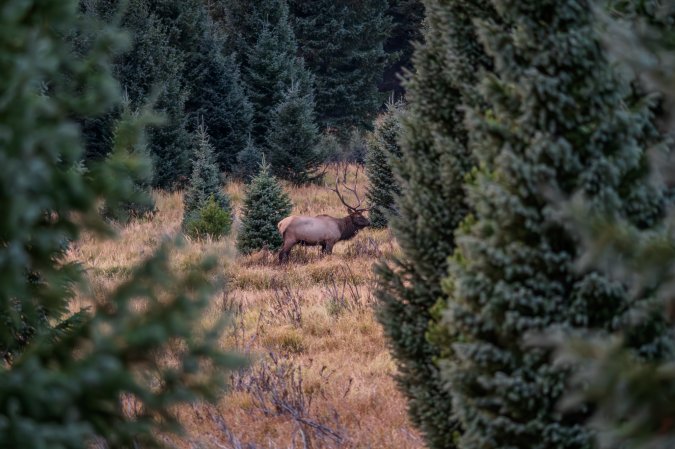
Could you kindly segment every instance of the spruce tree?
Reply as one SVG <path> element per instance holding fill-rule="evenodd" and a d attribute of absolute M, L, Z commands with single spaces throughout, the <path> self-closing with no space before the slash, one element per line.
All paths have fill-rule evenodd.
<path fill-rule="evenodd" d="M 405 94 L 401 81 L 405 71 L 413 70 L 412 57 L 415 44 L 423 42 L 423 32 L 424 6 L 422 0 L 390 0 L 387 15 L 392 19 L 392 30 L 389 37 L 384 46 L 385 51 L 393 56 L 394 60 L 385 70 L 382 82 L 379 86 L 380 91 L 393 92 L 396 98 L 400 98 Z"/>
<path fill-rule="evenodd" d="M 254 144 L 253 139 L 249 137 L 246 147 L 237 155 L 237 163 L 235 167 L 234 174 L 243 180 L 247 182 L 258 173 L 263 158 L 263 154 L 259 147 Z"/>
<path fill-rule="evenodd" d="M 78 165 L 85 151 L 76 118 L 90 119 L 119 106 L 120 91 L 110 72 L 112 51 L 119 51 L 125 39 L 108 22 L 82 18 L 77 0 L 43 0 L 39 2 L 4 1 L 0 18 L 0 94 L 5 100 L 0 105 L 0 120 L 4 129 L 0 154 L 0 199 L 3 209 L 0 220 L 0 350 L 5 360 L 0 367 L 0 447 L 29 449 L 52 448 L 85 449 L 94 444 L 109 447 L 159 447 L 164 441 L 161 436 L 179 430 L 171 409 L 193 401 L 212 400 L 226 376 L 220 369 L 234 364 L 235 360 L 219 350 L 219 328 L 196 330 L 194 325 L 209 303 L 208 279 L 214 264 L 205 263 L 181 277 L 173 274 L 168 263 L 168 248 L 164 248 L 134 269 L 127 280 L 107 294 L 89 300 L 98 307 L 80 311 L 73 320 L 71 299 L 75 291 L 90 292 L 83 269 L 63 259 L 64 248 L 84 234 L 100 238 L 114 233 L 98 213 L 99 202 L 123 203 L 133 191 L 132 173 L 148 164 L 121 149 L 134 147 L 143 132 L 138 126 L 119 127 L 114 140 L 120 151 L 82 171 Z M 91 35 L 91 51 L 78 54 L 64 37 L 74 29 Z M 180 364 L 165 364 L 165 354 L 180 347 Z M 122 400 L 133 400 L 139 413 L 130 418 Z M 29 340 L 16 330 L 24 326 L 31 328 Z"/>
<path fill-rule="evenodd" d="M 108 157 L 113 160 L 128 154 L 134 155 L 138 160 L 147 162 L 147 166 L 139 167 L 143 170 L 138 170 L 131 179 L 133 183 L 131 190 L 133 194 L 126 200 L 117 204 L 108 202 L 104 205 L 103 214 L 104 216 L 124 222 L 132 218 L 140 218 L 152 214 L 156 209 L 151 190 L 153 175 L 153 168 L 144 133 L 133 132 L 140 127 L 145 127 L 162 121 L 148 111 L 132 110 L 128 97 L 124 96 L 121 105 L 122 112 L 114 127 L 112 141 L 112 151 Z"/>
<path fill-rule="evenodd" d="M 670 368 L 672 355 L 664 360 L 643 360 L 625 347 L 630 335 L 619 333 L 612 335 L 561 341 L 560 359 L 581 365 L 573 379 L 574 389 L 566 395 L 566 406 L 575 406 L 581 401 L 592 405 L 594 413 L 592 424 L 603 436 L 597 440 L 597 446 L 602 449 L 621 447 L 627 449 L 671 447 L 675 444 L 675 429 L 672 424 L 675 400 L 675 376 Z M 626 284 L 631 292 L 638 297 L 647 285 L 655 301 L 637 317 L 642 322 L 648 323 L 650 314 L 667 317 L 671 335 L 675 332 L 675 305 L 672 286 L 675 263 L 675 242 L 671 231 L 675 222 L 672 205 L 662 227 L 645 231 L 620 218 L 599 213 L 582 200 L 576 199 L 566 208 L 571 222 L 585 244 L 580 262 L 584 268 L 593 267 Z M 644 2 L 642 6 L 650 5 L 653 9 L 628 15 L 617 21 L 603 14 L 606 30 L 603 36 L 614 56 L 634 69 L 648 85 L 666 98 L 662 111 L 664 116 L 675 117 L 675 54 L 674 41 L 675 5 L 667 7 L 656 2 Z M 661 177 L 672 187 L 674 170 L 672 158 L 666 159 L 661 151 L 654 151 L 652 156 L 656 158 L 654 177 L 657 183 Z M 675 131 L 675 124 L 671 122 L 665 128 L 667 132 Z"/>
<path fill-rule="evenodd" d="M 336 128 L 345 136 L 351 127 L 369 128 L 383 102 L 383 98 L 378 91 L 378 86 L 391 59 L 384 49 L 384 45 L 389 36 L 392 26 L 390 17 L 386 15 L 388 3 L 378 0 L 366 0 L 358 2 L 347 0 L 290 0 L 294 20 L 294 27 L 299 44 L 300 53 L 315 77 L 316 88 L 317 116 L 321 128 Z"/>
<path fill-rule="evenodd" d="M 266 137 L 266 152 L 272 167 L 272 172 L 281 179 L 287 180 L 299 185 L 310 182 L 318 178 L 317 169 L 323 161 L 317 147 L 319 140 L 319 135 L 314 116 L 314 104 L 311 96 L 303 94 L 298 85 L 294 85 L 286 91 L 282 101 L 271 113 L 271 119 L 269 131 Z"/>
<path fill-rule="evenodd" d="M 193 160 L 193 167 L 189 185 L 184 196 L 183 230 L 188 230 L 191 222 L 200 220 L 201 211 L 212 198 L 219 208 L 231 216 L 232 212 L 229 198 L 222 190 L 221 178 L 216 161 L 213 147 L 210 143 L 208 134 L 203 124 L 197 129 L 196 144 Z"/>
<path fill-rule="evenodd" d="M 296 56 L 297 50 L 297 43 L 288 20 L 288 10 L 284 3 L 280 18 L 276 24 L 263 23 L 254 46 L 249 50 L 244 76 L 248 94 L 254 107 L 254 129 L 253 136 L 257 143 L 264 143 L 264 139 L 270 128 L 272 110 L 282 102 L 287 90 L 293 86 L 301 91 L 303 95 L 313 96 L 313 79 L 311 73 L 305 68 L 304 61 Z"/>
<path fill-rule="evenodd" d="M 247 187 L 242 212 L 242 221 L 237 240 L 237 247 L 242 254 L 248 254 L 266 248 L 272 251 L 279 250 L 283 243 L 283 237 L 278 233 L 277 223 L 292 213 L 292 203 L 275 177 L 271 175 L 270 166 L 263 159 L 259 167 L 259 172 Z"/>
<path fill-rule="evenodd" d="M 153 180 L 156 187 L 175 188 L 181 179 L 186 179 L 189 172 L 189 136 L 185 111 L 187 91 L 181 75 L 185 65 L 184 54 L 170 44 L 170 27 L 163 23 L 153 10 L 148 0 L 131 0 L 118 19 L 120 1 L 90 0 L 81 4 L 83 14 L 91 19 L 109 22 L 117 21 L 132 34 L 130 50 L 114 59 L 113 69 L 128 98 L 132 109 L 141 109 L 152 103 L 155 109 L 163 113 L 165 120 L 154 125 L 149 131 L 148 148 L 155 162 L 156 175 Z M 112 152 L 112 135 L 117 121 L 122 111 L 116 108 L 109 111 L 104 111 L 98 116 L 88 117 L 81 120 L 87 150 L 85 156 L 86 161 L 100 160 Z M 75 38 L 76 52 L 81 53 L 91 47 L 91 42 L 80 35 Z"/>
<path fill-rule="evenodd" d="M 247 67 L 248 56 L 258 39 L 261 30 L 266 26 L 274 28 L 288 20 L 288 9 L 287 0 L 267 0 L 263 2 L 252 2 L 248 0 L 229 0 L 225 2 L 218 2 L 214 5 L 215 15 L 223 25 L 224 29 L 228 30 L 227 37 L 227 43 L 230 48 L 237 53 L 239 60 L 243 67 Z"/>
<path fill-rule="evenodd" d="M 192 122 L 203 119 L 204 124 L 210 131 L 211 142 L 215 149 L 218 163 L 221 171 L 232 171 L 238 153 L 245 148 L 249 136 L 252 130 L 253 116 L 253 108 L 246 94 L 237 61 L 234 54 L 226 56 L 223 37 L 215 24 L 207 16 L 200 23 L 200 29 L 196 31 L 201 34 L 196 51 L 191 52 L 188 61 L 187 79 L 192 93 L 186 106 Z"/>
<path fill-rule="evenodd" d="M 461 107 L 464 103 L 473 104 L 478 72 L 490 69 L 491 64 L 477 38 L 473 22 L 474 17 L 491 17 L 494 13 L 488 2 L 464 2 L 426 1 L 427 25 L 424 36 L 425 44 L 417 49 L 414 56 L 415 74 L 406 84 L 409 111 L 403 121 L 400 162 L 394 165 L 394 171 L 401 183 L 402 194 L 396 202 L 399 215 L 390 224 L 401 246 L 402 256 L 387 265 L 377 267 L 379 288 L 376 292 L 380 305 L 378 317 L 382 324 L 399 371 L 397 380 L 408 401 L 411 420 L 422 432 L 429 447 L 443 449 L 454 448 L 459 427 L 452 410 L 452 399 L 444 387 L 435 360 L 441 353 L 440 348 L 428 341 L 426 335 L 431 317 L 430 309 L 442 295 L 441 281 L 447 274 L 447 260 L 455 248 L 454 232 L 467 213 L 463 184 L 464 178 L 473 165 Z"/>
<path fill-rule="evenodd" d="M 148 147 L 154 161 L 155 170 L 154 185 L 163 188 L 176 188 L 185 183 L 189 174 L 190 166 L 190 146 L 192 138 L 188 130 L 189 123 L 185 108 L 189 93 L 183 77 L 186 60 L 183 52 L 171 45 L 171 28 L 158 17 L 147 0 L 131 0 L 121 21 L 121 25 L 133 34 L 133 43 L 130 51 L 124 54 L 116 63 L 114 69 L 117 77 L 131 100 L 132 107 L 141 108 L 152 101 L 155 109 L 163 114 L 165 119 L 162 125 L 153 127 L 149 130 Z M 106 2 L 100 1 L 97 3 L 108 9 L 102 14 L 109 20 L 116 12 L 118 2 Z"/>
<path fill-rule="evenodd" d="M 449 298 L 438 306 L 439 325 L 433 330 L 432 341 L 444 349 L 439 361 L 446 389 L 453 399 L 454 411 L 462 426 L 458 448 L 589 448 L 594 433 L 587 423 L 589 409 L 584 406 L 562 412 L 558 406 L 574 366 L 552 362 L 550 349 L 533 344 L 534 336 L 557 331 L 571 333 L 606 332 L 623 329 L 632 334 L 628 344 L 639 357 L 660 357 L 670 343 L 662 334 L 662 322 L 647 321 L 633 328 L 631 314 L 638 306 L 630 300 L 623 285 L 598 272 L 577 270 L 576 262 L 581 247 L 564 218 L 554 210 L 553 198 L 581 193 L 596 210 L 623 217 L 642 229 L 655 225 L 664 209 L 660 190 L 645 179 L 645 142 L 653 137 L 649 102 L 628 110 L 624 101 L 632 93 L 601 47 L 590 2 L 574 0 L 525 2 L 493 1 L 504 26 L 488 20 L 481 24 L 480 38 L 495 61 L 496 76 L 485 76 L 481 92 L 489 108 L 470 113 L 470 130 L 479 166 L 467 186 L 471 214 L 457 231 L 458 248 L 450 263 L 450 274 L 444 285 Z"/>
<path fill-rule="evenodd" d="M 245 94 L 237 63 L 233 55 L 228 55 L 225 45 L 226 36 L 221 27 L 211 19 L 205 4 L 200 0 L 159 0 L 152 3 L 155 14 L 170 31 L 169 38 L 170 45 L 182 53 L 185 61 L 181 75 L 185 86 L 189 93 L 185 106 L 185 111 L 190 130 L 194 132 L 202 120 L 209 132 L 210 142 L 214 146 L 221 171 L 230 171 L 235 161 L 237 153 L 244 148 L 252 123 L 252 107 Z"/>
<path fill-rule="evenodd" d="M 392 172 L 392 163 L 401 158 L 401 151 L 398 141 L 401 131 L 401 122 L 404 104 L 389 102 L 387 106 L 387 111 L 376 121 L 374 133 L 370 137 L 368 141 L 368 151 L 366 159 L 366 172 L 369 182 L 369 186 L 366 196 L 370 207 L 369 216 L 372 226 L 382 228 L 387 226 L 390 216 L 395 215 L 395 198 L 400 195 L 400 187 Z"/>

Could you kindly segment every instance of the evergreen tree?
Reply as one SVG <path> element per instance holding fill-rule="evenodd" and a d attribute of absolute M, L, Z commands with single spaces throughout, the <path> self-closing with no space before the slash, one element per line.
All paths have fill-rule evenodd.
<path fill-rule="evenodd" d="M 391 34 L 384 47 L 385 51 L 394 57 L 393 63 L 386 68 L 382 82 L 379 86 L 380 91 L 388 92 L 393 91 L 396 97 L 403 97 L 404 91 L 401 81 L 405 71 L 413 70 L 412 57 L 415 43 L 422 42 L 423 38 L 422 31 L 424 15 L 424 3 L 420 0 L 390 0 L 387 14 L 391 19 L 393 24 Z"/>
<path fill-rule="evenodd" d="M 187 104 L 187 109 L 193 122 L 202 118 L 206 127 L 210 130 L 211 141 L 215 149 L 219 166 L 222 171 L 231 171 L 236 161 L 237 154 L 246 146 L 248 138 L 252 130 L 253 109 L 245 91 L 238 64 L 234 55 L 225 56 L 224 42 L 215 24 L 206 16 L 198 31 L 202 33 L 197 50 L 191 53 L 187 78 L 190 82 L 192 94 Z"/>
<path fill-rule="evenodd" d="M 450 275 L 444 285 L 450 299 L 438 306 L 439 323 L 431 339 L 445 349 L 438 361 L 463 432 L 458 439 L 459 448 L 533 448 L 585 448 L 590 448 L 593 432 L 587 424 L 588 408 L 580 407 L 562 413 L 557 406 L 575 367 L 552 362 L 550 349 L 534 346 L 527 338 L 537 333 L 627 330 L 627 343 L 637 355 L 653 359 L 663 355 L 670 343 L 663 335 L 663 320 L 649 320 L 633 327 L 631 315 L 641 305 L 630 300 L 622 284 L 594 271 L 579 271 L 574 263 L 580 253 L 579 242 L 569 230 L 567 220 L 554 212 L 551 197 L 582 192 L 595 210 L 623 217 L 642 229 L 655 225 L 664 210 L 662 193 L 643 177 L 646 165 L 643 143 L 652 138 L 653 131 L 648 101 L 639 108 L 627 109 L 624 100 L 633 93 L 607 58 L 598 36 L 591 3 L 577 0 L 524 2 L 493 1 L 504 26 L 491 21 L 481 23 L 480 38 L 494 59 L 496 76 L 486 76 L 481 93 L 490 108 L 471 112 L 470 126 L 479 166 L 467 186 L 471 215 L 457 231 L 458 250 L 450 262 Z"/>
<path fill-rule="evenodd" d="M 242 254 L 248 254 L 266 248 L 273 251 L 279 250 L 284 241 L 277 228 L 277 223 L 292 213 L 292 203 L 280 184 L 270 173 L 270 167 L 263 159 L 258 174 L 247 187 L 242 213 L 242 222 L 237 241 L 237 247 Z"/>
<path fill-rule="evenodd" d="M 103 215 L 117 220 L 124 221 L 136 217 L 143 217 L 156 211 L 154 199 L 152 198 L 151 187 L 153 175 L 153 169 L 150 156 L 145 138 L 132 131 L 139 126 L 144 127 L 159 122 L 156 118 L 148 112 L 131 109 L 128 97 L 123 97 L 122 104 L 122 112 L 113 130 L 112 151 L 108 158 L 114 159 L 126 154 L 134 155 L 141 161 L 148 161 L 147 166 L 137 172 L 132 178 L 133 185 L 131 189 L 133 194 L 123 202 L 115 204 L 108 203 L 104 206 Z"/>
<path fill-rule="evenodd" d="M 85 145 L 85 151 L 83 159 L 83 165 L 90 161 L 100 161 L 106 157 L 112 150 L 113 133 L 116 117 L 119 115 L 119 111 L 102 111 L 102 113 L 94 116 L 78 117 L 77 120 L 81 127 Z M 92 51 L 92 46 L 96 41 L 91 34 L 73 27 L 65 37 L 71 45 L 74 58 L 82 57 Z M 93 22 L 99 18 L 100 8 L 98 2 L 81 2 L 80 7 L 84 16 Z"/>
<path fill-rule="evenodd" d="M 99 161 L 107 156 L 112 150 L 112 142 L 113 138 L 112 133 L 114 129 L 114 120 L 117 114 L 110 112 L 103 113 L 99 116 L 81 119 L 80 124 L 83 133 L 83 137 L 85 144 L 85 151 L 83 159 L 85 162 L 92 161 Z"/>
<path fill-rule="evenodd" d="M 118 127 L 114 142 L 119 151 L 82 171 L 77 166 L 83 155 L 82 138 L 74 117 L 88 119 L 118 106 L 120 90 L 110 74 L 110 52 L 119 50 L 124 39 L 106 22 L 80 17 L 77 0 L 43 0 L 39 2 L 5 0 L 0 18 L 0 95 L 0 120 L 4 129 L 0 154 L 0 200 L 3 207 L 0 224 L 0 350 L 5 360 L 0 366 L 0 447 L 29 449 L 50 448 L 85 449 L 99 443 L 108 447 L 161 446 L 160 435 L 179 430 L 170 410 L 188 402 L 211 399 L 222 385 L 223 373 L 218 370 L 235 362 L 219 349 L 217 328 L 195 330 L 193 324 L 209 304 L 208 277 L 213 264 L 204 264 L 182 278 L 171 274 L 166 247 L 135 268 L 129 279 L 105 297 L 90 300 L 100 306 L 79 313 L 74 321 L 70 312 L 73 291 L 89 292 L 82 269 L 62 259 L 64 248 L 81 235 L 113 234 L 113 230 L 101 218 L 96 207 L 102 200 L 114 204 L 125 201 L 134 190 L 130 173 L 148 165 L 122 149 L 133 148 L 142 134 L 138 126 Z M 64 37 L 74 29 L 91 35 L 91 51 L 78 54 Z M 175 350 L 177 340 L 181 349 L 180 364 L 166 366 L 164 354 Z M 136 402 L 139 412 L 130 418 L 123 408 L 122 397 Z M 31 338 L 17 343 L 17 328 L 32 327 Z M 139 299 L 145 303 L 141 311 L 137 306 Z"/>
<path fill-rule="evenodd" d="M 288 9 L 287 0 L 267 0 L 263 2 L 252 2 L 248 0 L 229 0 L 225 2 L 218 2 L 215 6 L 215 16 L 220 17 L 224 29 L 228 30 L 227 37 L 228 46 L 236 52 L 243 67 L 247 67 L 248 55 L 257 42 L 260 32 L 266 25 L 273 28 L 288 21 Z"/>
<path fill-rule="evenodd" d="M 235 169 L 235 174 L 243 180 L 248 181 L 258 173 L 263 157 L 263 153 L 250 137 L 249 138 L 246 146 L 237 156 L 237 163 Z"/>
<path fill-rule="evenodd" d="M 201 120 L 209 131 L 210 142 L 214 146 L 221 171 L 230 171 L 235 161 L 237 153 L 244 147 L 252 125 L 252 107 L 246 96 L 239 71 L 239 67 L 234 55 L 227 56 L 224 33 L 218 25 L 211 20 L 205 5 L 201 0 L 161 0 L 153 3 L 157 15 L 170 30 L 170 44 L 184 55 L 185 62 L 182 74 L 185 87 L 190 92 L 184 109 L 192 131 L 196 129 Z"/>
<path fill-rule="evenodd" d="M 386 14 L 389 3 L 379 0 L 364 0 L 356 2 L 351 0 L 290 0 L 294 20 L 294 27 L 299 44 L 300 53 L 315 76 L 317 111 L 318 120 L 321 127 L 337 128 L 345 136 L 351 127 L 369 127 L 383 102 L 377 88 L 391 59 L 383 48 L 391 30 L 391 20 Z"/>
<path fill-rule="evenodd" d="M 156 185 L 165 188 L 175 188 L 186 182 L 190 167 L 189 152 L 190 133 L 201 118 L 210 129 L 221 169 L 231 170 L 238 152 L 244 147 L 251 128 L 252 108 L 246 97 L 234 57 L 225 55 L 224 38 L 221 31 L 210 18 L 204 4 L 197 0 L 180 1 L 172 0 L 149 1 L 145 0 L 132 0 L 121 23 L 134 32 L 135 39 L 132 51 L 117 64 L 117 73 L 135 106 L 139 107 L 156 96 L 156 107 L 168 116 L 167 125 L 151 132 L 149 146 L 156 163 L 157 172 Z M 93 9 L 110 20 L 118 3 L 95 0 L 87 3 L 89 9 Z M 101 153 L 98 134 L 104 134 L 98 126 L 87 135 L 92 135 L 91 154 Z"/>
<path fill-rule="evenodd" d="M 574 390 L 567 394 L 567 406 L 577 406 L 580 401 L 592 404 L 594 412 L 593 424 L 603 436 L 596 441 L 600 449 L 621 447 L 627 449 L 672 447 L 675 443 L 675 429 L 672 424 L 675 400 L 675 376 L 670 368 L 672 358 L 660 361 L 651 361 L 638 358 L 626 346 L 627 334 L 619 333 L 608 337 L 604 336 L 588 339 L 563 340 L 561 359 L 582 366 L 575 372 Z M 636 297 L 647 287 L 655 300 L 652 308 L 647 308 L 638 319 L 648 323 L 649 314 L 667 317 L 671 333 L 675 332 L 675 306 L 672 286 L 675 263 L 675 244 L 671 231 L 675 222 L 672 206 L 662 227 L 644 232 L 627 221 L 595 212 L 589 204 L 576 200 L 568 209 L 570 221 L 582 237 L 585 251 L 581 258 L 583 268 L 597 268 L 627 285 Z M 612 53 L 635 70 L 667 99 L 663 112 L 665 116 L 675 116 L 675 55 L 674 40 L 675 6 L 660 5 L 656 2 L 646 2 L 641 5 L 662 6 L 657 10 L 645 11 L 648 16 L 618 21 L 605 16 L 607 32 L 604 37 Z M 672 187 L 674 170 L 672 158 L 665 159 L 661 152 L 653 152 L 657 159 L 658 173 L 652 173 L 657 178 L 662 178 Z M 673 132 L 675 125 L 671 121 L 668 131 Z"/>
<path fill-rule="evenodd" d="M 247 56 L 247 64 L 244 77 L 250 99 L 254 107 L 254 131 L 253 135 L 257 143 L 264 143 L 264 138 L 270 127 L 270 118 L 273 110 L 284 98 L 286 91 L 293 85 L 301 91 L 303 95 L 313 96 L 313 78 L 301 59 L 296 57 L 297 45 L 293 32 L 288 21 L 288 11 L 284 4 L 281 17 L 275 26 L 265 22 L 259 31 L 258 38 Z"/>
<path fill-rule="evenodd" d="M 443 449 L 454 448 L 459 427 L 452 410 L 452 399 L 444 387 L 435 360 L 441 353 L 440 348 L 428 341 L 426 335 L 431 317 L 430 309 L 442 295 L 441 281 L 447 274 L 447 260 L 455 248 L 454 231 L 468 212 L 464 197 L 463 180 L 473 164 L 468 147 L 468 140 L 461 105 L 474 103 L 477 74 L 482 70 L 490 70 L 491 63 L 477 39 L 472 19 L 479 17 L 492 17 L 494 13 L 488 2 L 440 1 L 425 1 L 427 26 L 424 36 L 425 44 L 417 49 L 414 57 L 415 75 L 406 85 L 409 110 L 404 119 L 401 145 L 402 159 L 393 168 L 401 184 L 402 195 L 396 201 L 399 216 L 389 223 L 401 246 L 402 256 L 388 265 L 377 267 L 379 288 L 376 292 L 380 305 L 379 316 L 399 369 L 398 382 L 408 401 L 411 420 L 422 432 L 429 447 Z"/>
<path fill-rule="evenodd" d="M 317 147 L 319 140 L 319 134 L 314 119 L 314 104 L 310 95 L 303 95 L 298 85 L 294 85 L 285 92 L 285 97 L 277 107 L 272 111 L 270 128 L 266 138 L 267 153 L 272 166 L 273 173 L 279 177 L 297 184 L 304 184 L 316 179 L 318 166 L 323 162 Z"/>
<path fill-rule="evenodd" d="M 187 230 L 192 222 L 200 219 L 200 213 L 211 198 L 220 208 L 231 216 L 230 198 L 223 192 L 220 174 L 215 158 L 214 149 L 210 142 L 205 128 L 202 124 L 198 130 L 196 147 L 193 162 L 192 174 L 189 186 L 184 195 L 183 229 Z"/>
<path fill-rule="evenodd" d="M 395 215 L 395 198 L 400 195 L 400 187 L 392 172 L 392 163 L 401 158 L 401 150 L 398 141 L 401 131 L 401 115 L 403 111 L 403 104 L 390 102 L 387 106 L 387 111 L 376 121 L 375 130 L 368 142 L 368 151 L 366 161 L 366 172 L 369 182 L 369 188 L 366 195 L 370 207 L 369 218 L 373 227 L 386 227 L 390 216 Z"/>
<path fill-rule="evenodd" d="M 155 170 L 154 185 L 163 188 L 175 188 L 183 184 L 189 175 L 190 163 L 190 144 L 192 139 L 188 130 L 188 119 L 185 108 L 189 92 L 183 78 L 186 60 L 183 52 L 171 45 L 171 28 L 161 20 L 151 8 L 148 0 L 131 0 L 120 24 L 134 35 L 131 50 L 118 60 L 115 66 L 115 74 L 126 91 L 134 108 L 141 108 L 154 99 L 154 108 L 165 116 L 164 124 L 152 128 L 149 132 L 148 147 L 154 161 Z M 107 6 L 108 10 L 103 13 L 105 18 L 116 14 L 117 2 L 98 1 L 102 5 Z"/>

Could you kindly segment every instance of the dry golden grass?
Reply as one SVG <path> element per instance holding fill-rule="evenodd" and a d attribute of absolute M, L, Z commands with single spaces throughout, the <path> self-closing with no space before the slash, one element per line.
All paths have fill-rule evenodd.
<path fill-rule="evenodd" d="M 188 432 L 182 439 L 172 439 L 171 443 L 180 448 L 231 448 L 242 442 L 257 448 L 324 447 L 365 448 L 423 448 L 421 439 L 408 422 L 405 402 L 392 379 L 395 369 L 372 309 L 372 264 L 396 252 L 398 248 L 388 230 L 364 230 L 353 241 L 337 243 L 332 256 L 320 256 L 318 248 L 294 248 L 288 265 L 277 265 L 276 255 L 263 252 L 244 257 L 236 254 L 234 243 L 237 225 L 235 221 L 233 236 L 219 241 L 190 241 L 172 255 L 172 265 L 180 270 L 207 254 L 217 255 L 222 273 L 228 277 L 227 300 L 234 308 L 232 329 L 223 337 L 222 346 L 248 353 L 253 360 L 252 369 L 233 375 L 231 390 L 225 394 L 217 407 L 196 404 L 177 411 Z M 182 195 L 157 192 L 155 196 L 159 212 L 150 220 L 140 220 L 119 229 L 119 238 L 107 242 L 86 236 L 71 249 L 70 258 L 83 262 L 88 271 L 94 297 L 100 297 L 128 275 L 130 268 L 152 252 L 162 240 L 178 234 L 182 215 Z M 321 187 L 310 186 L 299 188 L 286 187 L 293 201 L 295 214 L 317 214 L 344 215 L 344 208 L 333 192 Z M 245 191 L 241 184 L 233 183 L 226 187 L 236 209 L 240 208 Z M 223 313 L 222 301 L 216 299 L 204 319 L 205 326 Z M 358 191 L 365 192 L 365 180 L 361 174 Z M 329 172 L 327 182 L 335 179 Z"/>

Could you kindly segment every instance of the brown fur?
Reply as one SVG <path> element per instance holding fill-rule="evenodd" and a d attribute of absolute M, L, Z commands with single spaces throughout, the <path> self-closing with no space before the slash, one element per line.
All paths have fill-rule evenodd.
<path fill-rule="evenodd" d="M 338 225 L 340 229 L 341 233 L 340 237 L 340 241 L 348 240 L 352 238 L 358 234 L 359 230 L 355 225 L 353 219 L 350 215 L 339 220 L 339 224 Z"/>

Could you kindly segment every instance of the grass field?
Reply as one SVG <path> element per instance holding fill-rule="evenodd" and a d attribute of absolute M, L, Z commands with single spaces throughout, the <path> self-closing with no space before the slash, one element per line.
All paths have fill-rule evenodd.
<path fill-rule="evenodd" d="M 231 375 L 230 388 L 216 407 L 197 404 L 176 411 L 188 434 L 166 441 L 177 448 L 395 448 L 399 449 L 423 447 L 421 439 L 407 420 L 404 400 L 393 381 L 395 366 L 388 353 L 381 329 L 374 316 L 372 290 L 374 281 L 371 268 L 374 263 L 397 252 L 397 245 L 388 230 L 365 230 L 351 241 L 337 243 L 332 256 L 321 256 L 318 248 L 295 248 L 288 265 L 278 266 L 275 254 L 263 252 L 244 257 L 237 255 L 234 243 L 237 225 L 231 237 L 217 241 L 190 241 L 172 255 L 172 264 L 178 269 L 188 266 L 207 253 L 217 255 L 221 272 L 229 280 L 226 290 L 213 298 L 213 305 L 204 318 L 204 326 L 231 310 L 232 324 L 222 339 L 222 346 L 248 354 L 252 361 L 252 368 Z M 155 193 L 158 212 L 152 219 L 136 221 L 119 229 L 119 238 L 107 241 L 86 237 L 72 247 L 70 258 L 83 262 L 90 278 L 94 297 L 100 297 L 127 276 L 131 267 L 149 255 L 162 240 L 179 233 L 182 214 L 182 193 Z M 334 193 L 320 186 L 287 189 L 293 201 L 295 214 L 328 214 L 342 217 L 346 211 Z M 226 187 L 236 209 L 240 207 L 244 192 L 242 184 L 233 183 Z M 73 307 L 87 305 L 83 294 Z M 365 192 L 365 181 L 361 175 L 359 190 Z M 335 175 L 327 174 L 327 182 L 331 183 Z M 354 171 L 352 167 L 349 176 L 353 179 Z"/>

